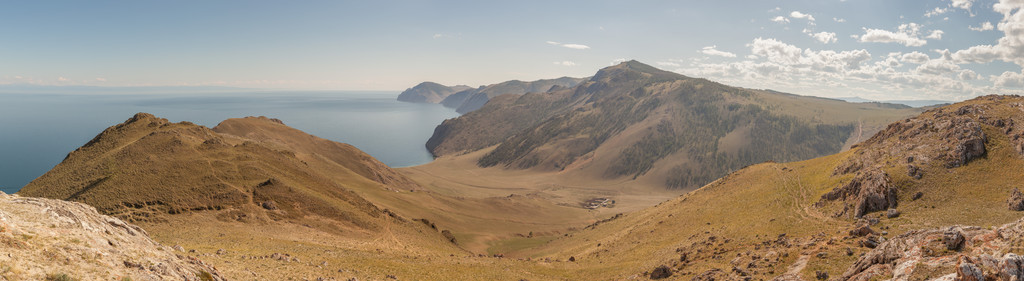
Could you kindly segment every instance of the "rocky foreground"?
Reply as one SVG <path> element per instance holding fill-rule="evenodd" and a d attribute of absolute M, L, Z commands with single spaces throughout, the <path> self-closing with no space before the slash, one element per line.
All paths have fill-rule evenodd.
<path fill-rule="evenodd" d="M 841 280 L 881 280 L 885 279 L 898 280 L 958 280 L 973 281 L 996 280 L 1008 281 L 1015 280 L 1024 280 L 1024 256 L 1017 255 L 1024 247 L 1024 218 L 1014 223 L 991 229 L 976 227 L 958 226 L 912 231 L 889 240 L 862 256 L 842 275 Z"/>
<path fill-rule="evenodd" d="M 144 230 L 119 219 L 99 214 L 96 209 L 85 204 L 49 199 L 23 197 L 0 193 L 0 280 L 215 280 L 224 280 L 215 268 L 195 258 L 183 256 L 151 239 Z"/>

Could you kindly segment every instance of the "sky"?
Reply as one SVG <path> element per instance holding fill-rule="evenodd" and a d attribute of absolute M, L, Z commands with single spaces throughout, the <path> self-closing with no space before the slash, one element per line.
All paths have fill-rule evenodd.
<path fill-rule="evenodd" d="M 315 90 L 403 90 L 424 81 L 477 86 L 505 81 L 590 76 L 601 68 L 631 59 L 689 76 L 705 78 L 731 85 L 827 97 L 859 97 L 878 100 L 961 100 L 988 94 L 1024 94 L 1024 0 L 939 0 L 917 1 L 868 0 L 702 1 L 432 1 L 73 1 L 11 1 L 0 7 L 0 84 L 69 85 L 120 87 L 159 86 L 215 86 Z"/>

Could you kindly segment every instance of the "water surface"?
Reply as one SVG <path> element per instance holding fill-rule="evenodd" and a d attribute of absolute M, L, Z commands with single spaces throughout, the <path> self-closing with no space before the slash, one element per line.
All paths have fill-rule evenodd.
<path fill-rule="evenodd" d="M 287 125 L 320 137 L 353 145 L 392 167 L 403 167 L 428 163 L 433 158 L 423 147 L 435 126 L 445 119 L 459 116 L 455 111 L 436 104 L 415 104 L 396 101 L 397 92 L 251 92 L 247 93 L 182 94 L 0 94 L 0 190 L 10 194 L 58 164 L 69 152 L 84 144 L 107 127 L 123 122 L 138 112 L 147 112 L 174 122 L 187 121 L 211 127 L 228 118 L 251 116 L 266 116 L 280 119 Z"/>

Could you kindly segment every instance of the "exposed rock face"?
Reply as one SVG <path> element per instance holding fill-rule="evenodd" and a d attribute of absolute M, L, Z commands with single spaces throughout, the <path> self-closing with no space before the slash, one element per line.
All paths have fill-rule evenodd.
<path fill-rule="evenodd" d="M 887 174 L 879 169 L 873 169 L 862 172 L 859 172 L 851 181 L 829 192 L 822 196 L 822 200 L 831 201 L 840 200 L 851 202 L 854 207 L 854 211 L 853 215 L 858 218 L 867 213 L 882 210 L 886 210 L 897 205 L 897 191 Z M 844 215 L 848 208 L 841 213 L 836 214 L 838 217 Z"/>
<path fill-rule="evenodd" d="M 126 277 L 136 280 L 201 280 L 201 276 L 224 281 L 216 269 L 193 257 L 178 256 L 171 248 L 163 246 L 152 240 L 144 230 L 119 219 L 99 214 L 96 209 L 84 204 L 48 199 L 23 197 L 0 193 L 0 254 L 0 263 L 9 269 L 0 274 L 0 280 L 43 280 L 54 274 L 64 274 L 78 280 L 121 280 Z"/>
<path fill-rule="evenodd" d="M 1008 207 L 1010 210 L 1017 211 L 1024 211 L 1024 194 L 1021 193 L 1019 189 L 1015 188 L 1011 194 L 1007 201 Z"/>
<path fill-rule="evenodd" d="M 672 273 L 671 269 L 668 266 L 662 265 L 653 270 L 650 274 L 650 278 L 653 279 L 662 279 L 670 277 Z"/>
<path fill-rule="evenodd" d="M 946 165 L 948 167 L 957 167 L 962 166 L 971 160 L 983 156 L 986 152 L 985 145 L 987 138 L 981 128 L 980 124 L 972 120 L 957 118 L 954 119 L 953 130 L 947 133 L 944 137 L 956 138 L 959 142 L 947 156 L 948 159 Z"/>
<path fill-rule="evenodd" d="M 893 209 L 889 209 L 888 211 L 887 209 L 886 216 L 888 218 L 894 218 L 899 217 L 901 213 L 899 210 Z"/>
<path fill-rule="evenodd" d="M 835 215 L 845 215 L 853 205 L 853 216 L 860 217 L 866 213 L 895 207 L 898 202 L 896 191 L 882 171 L 897 167 L 906 167 L 909 178 L 920 180 L 931 169 L 951 169 L 967 165 L 972 161 L 986 156 L 989 151 L 986 145 L 992 137 L 1003 138 L 1000 134 L 991 135 L 994 131 L 1004 134 L 1018 153 L 1024 154 L 1024 121 L 1015 121 L 1024 109 L 1024 100 L 1019 96 L 983 96 L 967 102 L 959 106 L 951 106 L 930 110 L 916 117 L 895 122 L 859 145 L 853 156 L 838 165 L 833 171 L 834 176 L 857 173 L 850 183 L 837 187 L 823 197 L 818 206 L 824 206 L 827 201 L 845 200 L 847 207 Z M 1024 210 L 1024 199 L 1022 199 L 1019 208 Z M 914 200 L 921 197 L 914 195 Z"/>
<path fill-rule="evenodd" d="M 942 242 L 945 244 L 948 250 L 955 251 L 960 250 L 960 249 L 965 241 L 962 230 L 958 227 L 953 227 L 943 232 Z"/>
<path fill-rule="evenodd" d="M 919 270 L 942 280 L 1024 280 L 1023 257 L 1010 253 L 1024 236 L 1024 219 L 992 230 L 975 227 L 952 227 L 912 231 L 889 240 L 859 258 L 842 276 L 839 280 L 881 280 L 886 279 L 907 280 Z"/>

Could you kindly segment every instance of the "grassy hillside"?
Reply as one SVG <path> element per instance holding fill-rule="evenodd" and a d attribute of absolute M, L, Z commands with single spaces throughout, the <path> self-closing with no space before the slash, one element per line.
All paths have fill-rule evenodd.
<path fill-rule="evenodd" d="M 404 238 L 424 248 L 461 253 L 435 230 L 421 233 L 423 225 L 381 208 L 357 194 L 357 190 L 413 190 L 418 188 L 414 183 L 363 153 L 349 146 L 317 138 L 288 127 L 277 120 L 260 117 L 226 120 L 214 130 L 186 122 L 174 123 L 142 112 L 125 122 L 109 128 L 82 147 L 70 153 L 63 162 L 19 191 L 22 196 L 45 197 L 87 203 L 102 213 L 141 223 L 164 223 L 175 217 L 197 213 L 214 214 L 218 220 L 253 225 L 281 223 L 302 225 L 326 232 L 359 237 L 397 227 L 407 234 Z"/>
<path fill-rule="evenodd" d="M 884 104 L 855 104 L 842 101 L 731 87 L 703 79 L 696 79 L 660 70 L 633 60 L 600 70 L 593 78 L 575 87 L 543 93 L 532 93 L 517 97 L 504 96 L 493 100 L 481 109 L 443 123 L 437 127 L 426 147 L 436 155 L 457 155 L 498 145 L 479 159 L 478 166 L 576 173 L 599 178 L 627 178 L 672 188 L 689 189 L 698 187 L 739 168 L 764 161 L 795 161 L 834 153 L 876 131 L 889 122 L 911 115 L 921 110 Z"/>
<path fill-rule="evenodd" d="M 315 279 L 520 280 L 643 279 L 671 272 L 669 280 L 782 278 L 812 280 L 822 276 L 889 276 L 908 271 L 915 281 L 949 274 L 953 267 L 947 261 L 961 252 L 979 259 L 980 251 L 1000 257 L 1005 253 L 1021 253 L 1021 247 L 1005 246 L 1020 241 L 1011 239 L 986 247 L 993 236 L 982 229 L 1018 220 L 1024 213 L 1008 209 L 1008 199 L 1024 178 L 1024 97 L 989 96 L 939 108 L 894 123 L 849 150 L 828 156 L 790 163 L 767 162 L 742 168 L 701 188 L 652 206 L 671 192 L 623 180 L 598 179 L 554 172 L 476 167 L 476 161 L 496 147 L 457 156 L 446 156 L 434 164 L 401 170 L 416 185 L 400 189 L 404 181 L 384 181 L 345 167 L 367 159 L 342 153 L 347 146 L 324 143 L 267 118 L 229 119 L 213 130 L 139 114 L 122 124 L 110 128 L 25 189 L 23 195 L 38 194 L 86 202 L 105 212 L 137 221 L 160 242 L 184 247 L 183 255 L 202 257 L 229 279 Z M 972 237 L 961 250 L 922 248 L 921 254 L 934 259 L 903 270 L 885 266 L 891 243 L 930 233 L 917 230 L 958 224 L 982 226 L 965 232 Z M 589 210 L 577 204 L 588 197 L 612 197 L 614 205 Z M 861 263 L 878 273 L 863 274 Z M 236 189 L 242 199 L 218 194 L 231 194 Z M 370 169 L 379 175 L 389 171 Z"/>
<path fill-rule="evenodd" d="M 868 225 L 882 237 L 890 238 L 919 229 L 961 224 L 988 227 L 1017 221 L 1024 213 L 1008 209 L 1006 201 L 1023 180 L 1022 135 L 1024 116 L 1024 98 L 990 96 L 956 104 L 927 112 L 917 117 L 895 123 L 854 149 L 839 154 L 792 163 L 764 163 L 742 169 L 688 194 L 647 209 L 603 222 L 521 253 L 538 257 L 561 258 L 574 257 L 582 268 L 574 273 L 582 276 L 617 279 L 652 271 L 659 265 L 669 266 L 675 279 L 689 279 L 701 275 L 722 278 L 770 278 L 788 273 L 812 281 L 818 271 L 839 277 L 861 254 L 870 250 L 863 243 L 867 238 L 849 233 L 858 225 Z M 876 188 L 892 187 L 895 204 L 861 214 L 841 210 L 878 194 Z M 970 132 L 961 129 L 976 126 L 984 135 L 984 153 L 958 159 L 958 148 L 973 143 Z M 856 181 L 862 187 L 845 198 L 826 196 L 846 188 Z M 875 170 L 883 172 L 885 183 L 877 183 L 860 176 Z M 907 158 L 916 157 L 912 162 L 923 176 L 917 178 L 909 172 Z M 885 215 L 890 208 L 901 212 L 896 218 Z"/>

